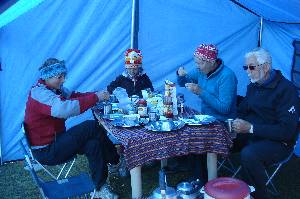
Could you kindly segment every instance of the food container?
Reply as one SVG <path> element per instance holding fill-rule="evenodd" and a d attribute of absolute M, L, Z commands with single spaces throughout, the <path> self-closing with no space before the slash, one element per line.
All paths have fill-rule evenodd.
<path fill-rule="evenodd" d="M 147 101 L 143 99 L 140 99 L 137 103 L 138 108 L 136 109 L 138 109 L 138 113 L 140 116 L 141 117 L 146 117 L 147 115 Z"/>
<path fill-rule="evenodd" d="M 253 187 L 249 187 L 246 183 L 240 180 L 234 178 L 226 177 L 221 177 L 210 181 L 206 183 L 206 185 L 199 191 L 203 193 L 204 193 L 204 199 L 250 199 L 250 193 L 255 190 L 254 189 Z"/>
<path fill-rule="evenodd" d="M 104 115 L 107 115 L 112 113 L 112 104 L 108 102 L 106 102 L 105 104 L 104 102 L 103 111 Z"/>

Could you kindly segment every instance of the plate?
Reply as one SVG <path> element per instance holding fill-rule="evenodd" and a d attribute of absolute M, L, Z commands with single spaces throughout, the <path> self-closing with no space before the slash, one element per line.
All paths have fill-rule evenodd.
<path fill-rule="evenodd" d="M 194 115 L 194 118 L 192 118 L 202 124 L 209 124 L 216 121 L 216 118 L 212 116 L 208 115 Z"/>
<path fill-rule="evenodd" d="M 180 129 L 186 124 L 184 122 L 180 120 L 176 121 L 172 121 L 169 120 L 165 121 L 161 121 L 151 122 L 144 127 L 151 131 L 162 132 L 168 132 Z"/>
<path fill-rule="evenodd" d="M 118 127 L 122 127 L 126 128 L 140 126 L 140 124 L 135 121 L 131 120 L 120 119 L 116 119 L 112 121 L 112 125 Z"/>
<path fill-rule="evenodd" d="M 195 125 L 193 126 L 203 125 L 203 123 L 199 121 L 192 118 L 193 119 L 184 118 L 180 119 L 186 124 L 191 126 Z"/>
<path fill-rule="evenodd" d="M 120 119 L 123 118 L 124 114 L 118 113 L 114 113 L 116 114 L 111 114 L 103 115 L 102 118 L 110 120 Z"/>

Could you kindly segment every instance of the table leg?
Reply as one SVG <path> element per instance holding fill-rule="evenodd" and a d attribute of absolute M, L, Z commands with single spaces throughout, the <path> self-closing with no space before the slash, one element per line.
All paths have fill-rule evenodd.
<path fill-rule="evenodd" d="M 141 170 L 141 166 L 137 167 L 136 167 L 130 170 L 131 180 L 132 197 L 133 198 L 141 198 L 142 196 L 142 183 Z"/>
<path fill-rule="evenodd" d="M 217 178 L 217 154 L 213 153 L 207 153 L 207 164 L 208 176 L 208 180 L 211 180 Z"/>

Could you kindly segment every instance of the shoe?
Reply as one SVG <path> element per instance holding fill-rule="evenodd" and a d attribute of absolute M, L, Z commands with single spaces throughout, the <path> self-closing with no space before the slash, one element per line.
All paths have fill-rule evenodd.
<path fill-rule="evenodd" d="M 119 196 L 111 191 L 109 186 L 106 184 L 104 184 L 98 191 L 96 190 L 90 194 L 92 199 L 118 199 L 119 197 Z"/>
<path fill-rule="evenodd" d="M 121 167 L 122 161 L 121 159 L 120 159 L 118 164 L 114 165 L 109 163 L 108 166 L 108 171 L 110 175 L 113 175 L 118 176 L 119 172 L 119 168 Z"/>
<path fill-rule="evenodd" d="M 125 157 L 122 155 L 120 157 L 119 175 L 119 176 L 124 177 L 130 176 L 129 175 L 129 170 L 127 169 Z"/>

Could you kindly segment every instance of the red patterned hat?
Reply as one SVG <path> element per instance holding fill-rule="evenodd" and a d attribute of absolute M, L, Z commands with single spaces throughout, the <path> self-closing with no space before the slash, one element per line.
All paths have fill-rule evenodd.
<path fill-rule="evenodd" d="M 135 67 L 130 67 L 128 66 L 130 69 L 131 68 L 139 67 L 140 64 L 142 64 L 142 58 L 141 51 L 137 49 L 128 49 L 127 51 L 126 49 L 125 56 L 125 63 L 127 68 L 127 66 L 128 65 L 131 65 Z"/>
<path fill-rule="evenodd" d="M 202 44 L 198 47 L 197 47 L 194 53 L 194 56 L 199 57 L 203 57 L 207 59 L 208 60 L 213 61 L 217 59 L 218 50 L 215 45 L 211 44 Z"/>

